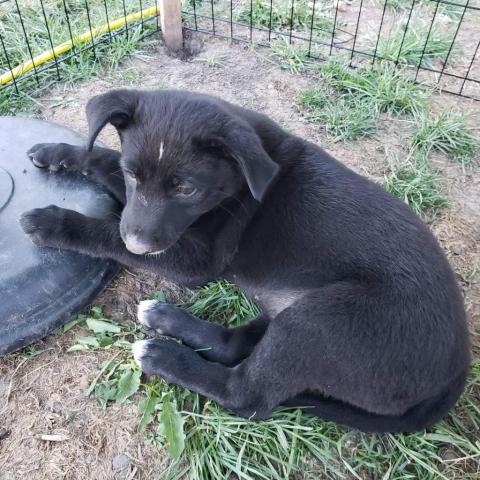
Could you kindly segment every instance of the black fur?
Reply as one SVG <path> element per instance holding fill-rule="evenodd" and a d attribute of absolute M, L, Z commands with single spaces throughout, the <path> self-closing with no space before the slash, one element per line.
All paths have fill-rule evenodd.
<path fill-rule="evenodd" d="M 265 116 L 208 96 L 176 91 L 145 92 L 118 90 L 93 98 L 87 106 L 90 134 L 88 149 L 64 145 L 37 145 L 29 152 L 36 166 L 79 171 L 104 185 L 124 205 L 120 223 L 117 218 L 94 219 L 53 206 L 24 213 L 20 223 L 37 245 L 69 249 L 157 272 L 173 281 L 194 287 L 222 276 L 240 285 L 262 308 L 263 314 L 244 327 L 227 329 L 199 319 L 175 307 L 161 304 L 142 305 L 141 321 L 161 334 L 181 338 L 183 343 L 152 338 L 135 346 L 136 357 L 147 374 L 156 374 L 198 392 L 241 415 L 258 419 L 267 418 L 278 405 L 305 406 L 310 413 L 367 431 L 411 431 L 428 427 L 445 415 L 462 393 L 469 364 L 469 344 L 462 298 L 444 254 L 427 227 L 405 205 L 377 185 L 346 168 L 320 148 L 284 131 Z M 96 136 L 108 121 L 117 127 L 122 141 L 122 154 L 93 146 Z"/>

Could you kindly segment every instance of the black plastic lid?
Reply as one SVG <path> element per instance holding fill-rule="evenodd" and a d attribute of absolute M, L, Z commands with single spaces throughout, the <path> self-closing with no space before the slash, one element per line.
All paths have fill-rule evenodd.
<path fill-rule="evenodd" d="M 20 349 L 45 336 L 59 326 L 65 323 L 76 313 L 86 306 L 114 275 L 119 267 L 113 262 L 95 259 L 73 252 L 36 247 L 23 232 L 18 221 L 24 211 L 53 204 L 78 211 L 89 216 L 102 217 L 115 208 L 115 200 L 100 187 L 81 177 L 63 173 L 53 174 L 32 165 L 26 154 L 27 150 L 36 143 L 47 142 L 64 142 L 74 144 L 85 144 L 85 136 L 69 129 L 37 119 L 10 117 L 0 117 L 0 355 Z"/>

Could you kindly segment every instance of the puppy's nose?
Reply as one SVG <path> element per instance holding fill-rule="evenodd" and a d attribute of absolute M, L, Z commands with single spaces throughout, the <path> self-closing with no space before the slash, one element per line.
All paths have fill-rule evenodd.
<path fill-rule="evenodd" d="M 125 243 L 127 250 L 135 254 L 145 254 L 151 251 L 152 247 L 151 245 L 144 242 L 137 235 L 133 234 L 127 234 L 125 238 Z"/>

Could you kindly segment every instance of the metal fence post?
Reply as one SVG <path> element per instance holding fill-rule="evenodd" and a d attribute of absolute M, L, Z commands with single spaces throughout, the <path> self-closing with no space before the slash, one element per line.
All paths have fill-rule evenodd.
<path fill-rule="evenodd" d="M 169 50 L 178 51 L 183 48 L 183 35 L 182 30 L 181 7 L 181 0 L 159 0 L 161 26 L 162 34 L 166 45 Z"/>

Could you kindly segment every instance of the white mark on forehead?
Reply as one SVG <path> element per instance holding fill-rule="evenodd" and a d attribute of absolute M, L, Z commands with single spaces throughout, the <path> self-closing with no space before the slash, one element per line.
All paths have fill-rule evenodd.
<path fill-rule="evenodd" d="M 164 143 L 163 140 L 160 144 L 159 153 L 159 160 L 161 160 L 164 152 Z"/>

